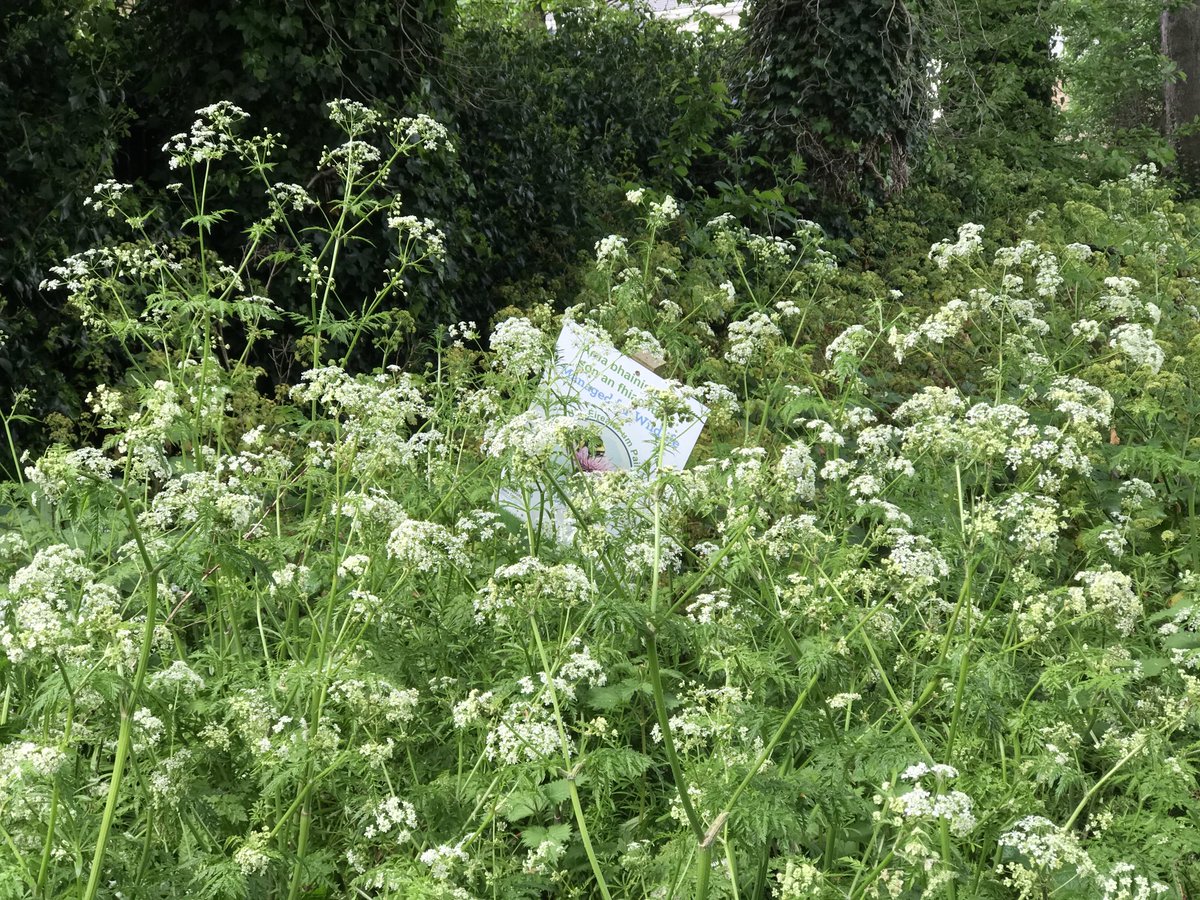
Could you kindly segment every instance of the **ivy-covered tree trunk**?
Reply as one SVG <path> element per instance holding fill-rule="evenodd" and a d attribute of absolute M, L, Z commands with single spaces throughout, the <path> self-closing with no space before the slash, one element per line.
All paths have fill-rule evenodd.
<path fill-rule="evenodd" d="M 852 203 L 895 194 L 906 186 L 911 155 L 923 132 L 927 114 L 926 59 L 914 17 L 903 0 L 753 0 L 748 9 L 749 76 L 741 94 L 746 124 L 757 138 L 758 155 L 776 167 L 787 167 L 796 154 L 804 159 L 816 188 L 830 200 Z"/>
<path fill-rule="evenodd" d="M 1200 1 L 1174 10 L 1169 9 L 1162 14 L 1162 51 L 1175 65 L 1185 78 L 1171 80 L 1165 85 L 1164 105 L 1165 133 L 1172 135 L 1177 156 L 1176 160 L 1179 173 L 1194 191 L 1200 188 L 1200 131 L 1179 136 L 1178 129 L 1200 116 Z"/>

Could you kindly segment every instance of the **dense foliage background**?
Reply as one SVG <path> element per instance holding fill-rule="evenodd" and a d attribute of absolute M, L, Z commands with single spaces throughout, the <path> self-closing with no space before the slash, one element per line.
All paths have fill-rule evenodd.
<path fill-rule="evenodd" d="M 1197 203 L 1200 4 L 1118 0 L 750 0 L 739 30 L 700 17 L 686 30 L 629 0 L 252 0 L 16 0 L 0 15 L 0 717 L 0 898 L 591 897 L 1181 899 L 1200 894 L 1200 520 L 1196 519 L 1200 444 L 1200 207 Z M 709 408 L 690 466 L 613 470 L 596 424 L 555 409 L 539 383 L 566 322 L 599 347 L 643 359 L 674 387 L 641 399 L 656 424 L 684 416 L 680 396 Z"/>

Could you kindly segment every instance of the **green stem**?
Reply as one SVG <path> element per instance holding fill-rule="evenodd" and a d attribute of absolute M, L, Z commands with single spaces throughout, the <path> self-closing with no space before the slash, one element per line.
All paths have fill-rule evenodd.
<path fill-rule="evenodd" d="M 139 655 L 131 688 L 128 696 L 122 706 L 117 748 L 101 825 L 95 847 L 88 882 L 81 900 L 94 900 L 98 890 L 106 847 L 113 823 L 126 763 L 130 752 L 132 737 L 132 715 L 140 698 L 150 659 L 157 612 L 158 592 L 157 576 L 160 567 L 152 563 L 127 496 L 121 491 L 121 504 L 125 513 L 146 572 L 146 583 L 149 594 Z"/>
<path fill-rule="evenodd" d="M 794 717 L 799 712 L 809 693 L 815 685 L 819 676 L 814 674 L 801 692 L 767 744 L 759 754 L 743 779 L 725 804 L 717 819 L 726 817 L 742 793 L 772 753 Z"/>
<path fill-rule="evenodd" d="M 56 783 L 53 790 L 47 824 L 47 831 L 35 889 L 35 895 L 41 894 L 47 878 L 53 845 L 53 841 L 55 833 L 59 798 L 59 788 Z"/>
<path fill-rule="evenodd" d="M 609 891 L 591 841 L 587 827 L 576 783 L 576 775 L 569 771 L 566 777 L 570 792 L 573 809 L 583 845 L 599 889 L 604 900 L 611 900 Z"/>
<path fill-rule="evenodd" d="M 926 744 L 912 722 L 909 714 L 904 708 L 887 675 L 886 670 L 881 661 L 868 634 L 864 631 L 862 637 L 865 646 L 873 662 L 877 672 L 897 712 L 901 717 L 904 724 L 927 759 L 931 764 L 937 761 L 930 752 Z"/>
<path fill-rule="evenodd" d="M 667 712 L 658 656 L 655 631 L 651 625 L 651 630 L 646 640 L 648 666 L 655 706 L 656 717 L 662 737 L 664 747 L 680 801 L 691 829 L 698 840 L 703 840 L 705 830 L 688 794 L 687 785 L 674 743 Z"/>
<path fill-rule="evenodd" d="M 539 655 L 556 718 L 556 723 L 565 764 L 570 767 L 567 771 L 565 777 L 569 787 L 575 819 L 586 854 L 598 887 L 604 900 L 611 900 L 606 882 L 591 842 L 577 787 L 576 780 L 580 764 L 571 765 L 570 745 L 566 735 L 565 727 L 554 684 L 549 658 L 544 646 L 536 620 L 530 615 L 529 621 Z"/>
<path fill-rule="evenodd" d="M 1145 750 L 1146 746 L 1144 740 L 1134 740 L 1134 746 L 1101 777 L 1083 797 L 1061 829 L 1065 832 L 1071 828 L 1096 794 L 1128 761 Z"/>
<path fill-rule="evenodd" d="M 952 857 L 950 845 L 949 822 L 943 817 L 940 822 L 940 839 L 942 859 L 947 871 L 952 874 L 946 884 L 948 900 L 956 900 L 957 895 L 952 866 Z"/>
<path fill-rule="evenodd" d="M 696 878 L 695 895 L 696 900 L 707 900 L 710 880 L 712 851 L 711 844 L 707 845 L 701 845 L 700 850 L 697 856 L 696 867 L 697 874 Z"/>
<path fill-rule="evenodd" d="M 311 823 L 311 802 L 310 797 L 306 791 L 305 801 L 300 813 L 300 826 L 296 857 L 287 900 L 295 900 L 299 895 L 300 886 Z M 306 772 L 306 782 L 310 773 Z"/>
<path fill-rule="evenodd" d="M 56 780 L 53 788 L 45 841 L 34 894 L 40 894 L 47 880 L 56 830 L 58 809 L 60 798 L 60 787 Z M 64 749 L 69 748 L 72 733 L 75 710 L 75 695 L 65 667 L 57 654 L 54 655 L 54 661 L 63 680 L 67 693 L 67 722 L 64 730 L 63 741 Z"/>

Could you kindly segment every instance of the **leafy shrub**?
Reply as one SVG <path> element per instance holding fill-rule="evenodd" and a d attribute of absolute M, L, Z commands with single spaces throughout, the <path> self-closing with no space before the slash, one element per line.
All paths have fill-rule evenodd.
<path fill-rule="evenodd" d="M 558 13 L 556 29 L 474 24 L 454 34 L 447 60 L 448 105 L 463 168 L 469 179 L 470 226 L 461 235 L 476 251 L 458 286 L 456 308 L 462 317 L 486 319 L 500 306 L 501 288 L 542 274 L 563 272 L 606 231 L 620 224 L 620 196 L 615 187 L 625 181 L 670 186 L 680 178 L 704 179 L 698 159 L 720 128 L 727 97 L 722 92 L 726 40 L 712 30 L 693 35 L 640 12 L 578 9 Z"/>
<path fill-rule="evenodd" d="M 48 412 L 69 413 L 88 384 L 106 376 L 107 367 L 78 327 L 64 321 L 54 300 L 37 289 L 48 268 L 72 250 L 101 240 L 107 230 L 91 216 L 83 201 L 93 184 L 107 172 L 129 116 L 122 104 L 123 60 L 103 52 L 117 21 L 112 3 L 61 3 L 48 1 L 7 4 L 0 14 L 0 41 L 6 49 L 0 62 L 0 119 L 6 122 L 6 139 L 0 149 L 0 403 L 7 414 L 15 405 L 44 417 Z M 61 366 L 63 358 L 74 360 L 71 368 Z"/>
<path fill-rule="evenodd" d="M 347 317 L 331 303 L 341 252 L 363 220 L 393 217 L 395 262 L 381 280 L 390 286 L 439 243 L 427 224 L 401 219 L 377 172 L 444 134 L 426 119 L 388 130 L 395 142 L 375 160 L 363 139 L 379 123 L 360 105 L 333 107 L 348 140 L 330 153 L 344 186 L 324 225 L 300 188 L 274 188 L 250 238 L 278 236 L 314 302 L 301 322 L 307 370 L 285 392 L 259 396 L 251 368 L 226 348 L 261 341 L 274 309 L 252 277 L 253 252 L 224 264 L 202 243 L 218 199 L 199 189 L 181 241 L 166 247 L 142 240 L 129 193 L 111 184 L 101 203 L 134 230 L 132 241 L 72 258 L 59 275 L 91 331 L 128 347 L 139 368 L 92 399 L 104 446 L 51 449 L 5 487 L 0 624 L 6 889 L 95 898 L 102 890 L 212 897 L 359 893 L 374 897 L 747 896 L 1181 897 L 1196 890 L 1197 615 L 1194 433 L 1200 316 L 1192 277 L 1193 221 L 1146 170 L 1030 221 L 1025 239 L 990 247 L 986 230 L 969 223 L 931 248 L 911 296 L 889 296 L 877 277 L 839 271 L 815 224 L 790 241 L 756 235 L 728 218 L 696 223 L 673 197 L 635 189 L 627 198 L 637 229 L 602 239 L 572 319 L 597 341 L 658 357 L 681 391 L 711 407 L 694 465 L 607 471 L 569 464 L 596 434 L 585 420 L 529 414 L 561 317 L 547 307 L 512 312 L 483 347 L 474 323 L 447 323 L 429 368 L 398 367 L 371 299 Z M 216 105 L 179 163 L 201 185 L 212 154 L 264 171 L 267 140 L 241 137 L 235 107 Z M 351 344 L 373 339 L 382 364 L 369 376 L 345 371 Z M 496 506 L 501 487 L 526 497 L 530 514 L 504 517 Z M 549 531 L 539 505 L 554 496 L 569 527 Z M 677 398 L 645 397 L 659 422 L 678 413 Z M 1114 253 L 1072 240 L 1101 237 Z"/>

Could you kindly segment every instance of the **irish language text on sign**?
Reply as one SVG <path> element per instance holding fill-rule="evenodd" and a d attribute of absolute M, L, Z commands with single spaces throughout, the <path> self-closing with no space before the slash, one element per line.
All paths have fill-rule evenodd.
<path fill-rule="evenodd" d="M 662 441 L 661 465 L 678 468 L 684 467 L 702 429 L 708 409 L 692 398 L 680 398 L 693 415 L 666 422 L 659 420 L 646 401 L 648 390 L 671 391 L 671 385 L 648 368 L 596 338 L 587 330 L 568 321 L 564 326 L 556 344 L 556 359 L 547 376 L 545 387 L 550 404 L 559 408 L 546 410 L 551 414 L 570 414 L 599 425 L 606 458 L 616 468 L 654 467 L 659 461 L 660 437 Z"/>

